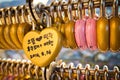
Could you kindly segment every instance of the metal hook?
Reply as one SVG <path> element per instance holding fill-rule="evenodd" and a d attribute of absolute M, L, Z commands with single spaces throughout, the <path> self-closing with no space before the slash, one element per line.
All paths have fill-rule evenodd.
<path fill-rule="evenodd" d="M 4 71 L 4 67 L 6 64 L 6 58 L 4 58 L 2 59 L 1 68 L 1 74 L 4 75 L 5 74 Z"/>
<path fill-rule="evenodd" d="M 54 61 L 52 62 L 51 63 L 49 67 L 46 71 L 47 80 L 49 80 L 50 79 L 50 75 L 54 72 L 57 65 L 58 64 Z"/>
<path fill-rule="evenodd" d="M 21 70 L 23 74 L 24 77 L 25 75 L 25 69 L 27 60 L 22 60 L 22 70 Z"/>
<path fill-rule="evenodd" d="M 9 57 L 6 61 L 5 69 L 6 71 L 7 76 L 9 73 L 9 67 L 11 64 L 12 63 L 10 58 Z"/>
<path fill-rule="evenodd" d="M 39 71 L 40 67 L 39 66 L 35 66 L 35 78 L 38 79 L 39 79 Z"/>
<path fill-rule="evenodd" d="M 85 69 L 85 76 L 86 80 L 90 80 L 89 79 L 90 71 L 89 73 L 90 65 L 88 64 L 86 64 Z"/>
<path fill-rule="evenodd" d="M 23 23 L 26 22 L 25 18 L 24 14 L 25 16 L 25 12 L 24 9 L 25 11 L 25 6 L 23 5 L 17 7 L 17 12 L 19 16 L 18 17 L 19 23 Z"/>
<path fill-rule="evenodd" d="M 19 10 L 18 12 L 19 6 L 15 7 L 13 7 L 14 11 L 15 11 L 15 15 L 16 23 L 19 23 L 20 21 L 18 17 L 19 15 Z"/>
<path fill-rule="evenodd" d="M 32 72 L 31 74 L 31 69 L 35 66 L 30 62 L 32 61 L 28 60 L 28 73 L 31 78 L 33 77 Z"/>
<path fill-rule="evenodd" d="M 40 22 L 43 22 L 44 16 L 45 14 L 47 21 L 46 19 L 47 25 L 46 23 L 47 27 L 50 27 L 51 25 L 51 17 L 48 11 L 47 10 L 43 10 L 43 12 L 41 14 L 41 18 Z"/>
<path fill-rule="evenodd" d="M 65 62 L 62 62 L 60 65 L 60 75 L 62 79 L 64 77 L 63 73 L 64 75 L 64 69 L 66 66 Z"/>
<path fill-rule="evenodd" d="M 107 80 L 108 78 L 108 72 L 107 74 L 108 70 L 108 67 L 106 65 L 103 67 L 104 73 L 104 80 Z"/>
<path fill-rule="evenodd" d="M 58 5 L 57 9 L 59 18 L 62 20 L 62 9 L 61 5 Z"/>
<path fill-rule="evenodd" d="M 89 14 L 90 18 L 93 18 L 93 1 L 91 0 L 89 2 Z"/>
<path fill-rule="evenodd" d="M 1 24 L 6 24 L 5 15 L 5 9 L 3 7 L 1 10 L 0 8 L 1 14 L 1 18 L 3 19 L 3 23 Z"/>
<path fill-rule="evenodd" d="M 95 65 L 95 80 L 98 80 L 99 72 L 98 73 L 99 70 L 99 66 L 97 65 Z"/>
<path fill-rule="evenodd" d="M 78 15 L 79 19 L 82 19 L 82 11 L 83 7 L 82 2 L 81 0 L 78 2 Z"/>
<path fill-rule="evenodd" d="M 51 75 L 50 80 L 61 80 L 62 80 L 58 73 L 56 72 L 55 72 Z M 56 78 L 57 76 L 57 79 Z"/>
<path fill-rule="evenodd" d="M 72 75 L 73 73 L 72 69 L 74 68 L 74 64 L 72 63 L 71 62 L 68 66 L 69 71 L 68 69 L 69 77 L 69 79 L 72 79 Z"/>
<path fill-rule="evenodd" d="M 67 11 L 69 20 L 73 20 L 72 13 L 72 5 L 70 4 L 68 4 L 68 13 Z"/>
<path fill-rule="evenodd" d="M 120 79 L 120 76 L 118 75 L 119 69 L 116 65 L 114 68 L 115 76 L 115 80 L 116 80 Z"/>
<path fill-rule="evenodd" d="M 12 16 L 10 9 L 11 8 L 5 8 L 5 20 L 8 26 L 9 25 L 12 23 L 11 15 Z"/>
<path fill-rule="evenodd" d="M 20 74 L 20 70 L 19 70 L 21 63 L 20 65 L 21 60 L 20 59 L 16 59 L 18 60 L 15 62 L 17 62 L 16 67 L 17 68 L 15 68 L 17 72 L 16 73 L 17 76 L 21 75 Z"/>
<path fill-rule="evenodd" d="M 15 65 L 16 59 L 12 59 L 10 67 L 11 74 L 14 75 L 15 73 L 14 69 Z"/>
<path fill-rule="evenodd" d="M 76 71 L 77 75 L 77 80 L 80 80 L 81 70 L 82 66 L 83 65 L 79 63 L 76 67 L 77 71 L 76 69 L 77 73 Z"/>
<path fill-rule="evenodd" d="M 32 22 L 35 22 L 30 14 L 29 10 L 26 5 L 24 5 L 22 11 L 23 9 L 24 14 L 23 12 L 24 19 L 25 17 L 25 22 L 30 23 L 28 24 L 32 24 Z"/>
<path fill-rule="evenodd" d="M 0 25 L 4 24 L 2 22 L 2 9 L 0 9 Z"/>
<path fill-rule="evenodd" d="M 101 8 L 100 13 L 101 16 L 105 16 L 105 0 L 101 0 L 100 10 Z"/>
<path fill-rule="evenodd" d="M 52 4 L 50 7 L 50 11 L 51 17 L 54 17 L 54 8 L 55 8 Z"/>
<path fill-rule="evenodd" d="M 10 15 L 11 20 L 11 24 L 16 24 L 17 20 L 16 22 L 16 7 L 10 7 L 10 9 L 11 17 Z"/>
<path fill-rule="evenodd" d="M 113 3 L 113 14 L 114 16 L 118 16 L 118 6 L 119 0 L 114 0 Z"/>

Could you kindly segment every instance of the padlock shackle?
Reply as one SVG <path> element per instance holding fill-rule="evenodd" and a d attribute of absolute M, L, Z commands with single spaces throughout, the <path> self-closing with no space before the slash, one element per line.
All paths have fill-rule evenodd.
<path fill-rule="evenodd" d="M 101 0 L 100 11 L 100 16 L 105 16 L 105 0 Z"/>
<path fill-rule="evenodd" d="M 41 14 L 41 17 L 40 22 L 42 22 L 44 18 L 45 15 L 46 18 L 46 27 L 50 27 L 51 25 L 51 17 L 48 11 L 47 10 L 43 10 Z"/>
<path fill-rule="evenodd" d="M 113 16 L 118 16 L 118 8 L 119 0 L 114 0 L 113 3 Z"/>

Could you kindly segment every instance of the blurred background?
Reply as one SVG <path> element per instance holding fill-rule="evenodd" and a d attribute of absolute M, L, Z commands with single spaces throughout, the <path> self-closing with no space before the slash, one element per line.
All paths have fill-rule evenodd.
<path fill-rule="evenodd" d="M 109 68 L 109 69 L 113 69 L 113 66 L 118 66 L 120 69 L 120 52 L 116 53 L 109 52 L 109 51 L 105 53 L 102 53 L 97 50 L 95 51 L 90 51 L 89 49 L 82 51 L 78 49 L 77 50 L 73 50 L 66 48 L 62 48 L 62 49 L 59 54 L 57 58 L 55 59 L 58 60 L 62 60 L 66 62 L 67 63 L 73 62 L 75 65 L 79 63 L 80 63 L 84 64 L 82 65 L 89 64 L 92 66 L 96 65 L 96 64 L 100 66 L 100 68 L 103 68 L 103 65 L 107 65 Z M 25 55 L 23 50 L 0 50 L 0 58 L 5 58 L 20 59 L 27 59 L 26 55 Z M 26 1 L 24 0 L 0 0 L 0 8 L 2 8 L 12 6 L 16 6 L 21 5 L 26 3 Z M 40 1 L 36 0 L 35 3 L 40 2 L 45 3 L 43 4 L 48 5 L 50 4 L 52 0 L 38 0 Z M 111 12 L 112 14 L 111 7 L 110 7 L 106 9 L 106 14 L 110 16 Z M 96 14 L 99 14 L 99 9 L 96 9 Z M 119 7 L 119 11 L 120 13 L 120 9 Z"/>

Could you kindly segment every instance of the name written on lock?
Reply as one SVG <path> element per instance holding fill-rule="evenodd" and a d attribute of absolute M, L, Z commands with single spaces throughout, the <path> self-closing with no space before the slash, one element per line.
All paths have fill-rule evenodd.
<path fill-rule="evenodd" d="M 51 50 L 47 50 L 46 52 L 37 53 L 30 55 L 30 57 L 31 59 L 35 57 L 39 57 L 46 56 L 51 54 Z"/>
<path fill-rule="evenodd" d="M 28 52 L 29 50 L 29 52 L 37 49 L 42 47 L 43 46 L 53 46 L 53 41 L 49 39 L 52 39 L 53 38 L 53 34 L 51 33 L 47 33 L 49 34 L 45 34 L 42 36 L 40 36 L 36 38 L 32 38 L 28 40 L 29 47 L 28 45 L 27 50 Z M 42 44 L 36 44 L 37 40 L 38 42 L 42 40 L 43 38 L 48 40 Z"/>

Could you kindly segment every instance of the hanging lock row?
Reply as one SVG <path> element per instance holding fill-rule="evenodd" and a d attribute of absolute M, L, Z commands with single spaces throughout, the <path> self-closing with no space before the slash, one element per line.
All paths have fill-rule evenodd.
<path fill-rule="evenodd" d="M 50 12 L 45 9 L 41 9 L 41 17 L 40 19 L 41 25 L 37 27 L 35 22 L 31 23 L 33 24 L 33 30 L 27 33 L 24 38 L 23 43 L 23 48 L 28 58 L 35 64 L 41 67 L 44 67 L 49 65 L 51 61 L 55 60 L 55 59 L 57 56 L 62 47 L 62 46 L 68 48 L 75 49 L 79 48 L 84 50 L 88 48 L 92 50 L 96 50 L 97 48 L 104 52 L 109 50 L 109 49 L 113 51 L 119 51 L 120 47 L 120 37 L 119 33 L 120 33 L 119 27 L 120 27 L 119 17 L 117 17 L 117 21 L 113 20 L 113 18 L 117 16 L 117 10 L 118 10 L 117 6 L 119 6 L 115 3 L 119 3 L 116 0 L 114 1 L 113 8 L 115 8 L 115 15 L 112 16 L 114 17 L 110 19 L 110 26 L 108 19 L 103 16 L 103 19 L 102 17 L 98 20 L 94 19 L 93 14 L 93 2 L 90 0 L 89 3 L 88 10 L 89 8 L 89 17 L 85 18 L 83 18 L 82 10 L 84 11 L 82 7 L 82 2 L 79 2 L 78 5 L 78 9 L 77 11 L 79 15 L 79 17 L 77 20 L 73 19 L 73 13 L 74 11 L 72 6 L 69 2 L 67 11 L 63 11 L 61 5 L 59 4 L 57 8 L 57 11 L 54 11 L 54 4 L 52 4 L 50 8 Z M 101 15 L 103 14 L 103 10 L 105 6 L 105 4 L 103 0 L 101 0 Z M 40 31 L 36 30 L 36 29 L 41 26 L 45 26 L 45 29 L 43 29 Z M 100 19 L 102 18 L 103 20 Z"/>
<path fill-rule="evenodd" d="M 44 73 L 44 69 L 39 67 L 40 66 L 37 66 L 33 64 L 28 60 L 21 60 L 17 59 L 16 61 L 16 59 L 12 59 L 8 58 L 9 59 L 2 58 L 4 59 L 0 59 L 0 80 L 15 80 L 22 79 L 20 80 L 32 79 L 36 79 L 43 80 L 44 76 L 43 77 Z"/>
<path fill-rule="evenodd" d="M 91 0 L 89 0 L 88 6 L 89 16 L 86 17 L 85 13 L 85 9 L 83 7 L 83 3 L 79 1 L 77 7 L 79 9 L 75 10 L 73 9 L 74 7 L 69 3 L 67 3 L 68 7 L 67 6 L 68 11 L 66 12 L 65 12 L 60 5 L 65 3 L 58 4 L 58 8 L 59 13 L 57 14 L 60 14 L 60 12 L 65 13 L 68 15 L 69 20 L 65 18 L 66 23 L 64 23 L 65 25 L 63 30 L 63 27 L 60 27 L 64 34 L 67 41 L 64 43 L 68 43 L 67 47 L 69 47 L 73 49 L 78 48 L 82 50 L 84 50 L 88 48 L 91 50 L 95 50 L 99 49 L 100 51 L 105 52 L 109 50 L 115 52 L 119 51 L 120 47 L 120 23 L 120 19 L 118 15 L 118 6 L 119 1 L 118 0 L 114 0 L 113 3 L 113 10 L 112 8 L 113 13 L 112 17 L 109 19 L 110 18 L 106 18 L 105 9 L 105 0 L 101 0 L 100 9 L 100 16 L 98 19 L 96 15 L 95 17 L 93 1 Z M 61 21 L 61 18 L 64 20 L 65 19 L 61 17 L 64 17 L 66 16 L 65 15 L 59 16 Z M 76 17 L 76 13 L 77 11 L 77 15 Z M 59 7 L 60 7 L 61 7 L 60 10 Z M 68 28 L 68 26 L 69 28 L 71 29 L 69 29 Z M 51 10 L 50 12 L 52 12 Z M 69 27 L 70 26 L 72 28 Z M 75 43 L 76 41 L 76 45 Z M 56 5 L 55 6 L 56 8 Z"/>
<path fill-rule="evenodd" d="M 96 50 L 97 48 L 101 50 L 99 51 L 104 51 L 104 52 L 108 50 L 115 51 L 119 51 L 119 41 L 120 43 L 119 36 L 120 38 L 119 34 L 120 30 L 119 29 L 119 19 L 118 17 L 113 20 L 115 18 L 110 18 L 110 24 L 108 19 L 104 17 L 106 19 L 101 20 L 101 18 L 100 17 L 98 21 L 94 19 L 93 18 L 93 4 L 92 0 L 90 0 L 89 3 L 89 18 L 85 20 L 82 17 L 82 2 L 78 2 L 78 7 L 79 19 L 81 19 L 76 21 L 71 17 L 73 17 L 72 10 L 72 6 L 69 2 L 68 7 L 68 11 L 64 13 L 68 15 L 66 16 L 64 15 L 64 19 L 61 20 L 60 18 L 63 17 L 63 15 L 61 15 L 62 10 L 61 12 L 59 8 L 58 11 L 60 12 L 58 13 L 59 15 L 60 22 L 56 21 L 55 21 L 55 25 L 56 23 L 60 23 L 59 29 L 63 35 L 64 36 L 63 45 L 65 47 L 74 49 L 77 48 L 84 49 L 82 50 L 89 48 L 92 50 Z M 4 49 L 22 49 L 22 40 L 25 34 L 24 33 L 26 30 L 26 34 L 29 30 L 30 32 L 31 27 L 25 20 L 24 18 L 29 15 L 24 15 L 24 10 L 21 11 L 23 11 L 21 21 L 18 14 L 17 13 L 19 12 L 16 7 L 12 7 L 14 8 L 6 9 L 1 9 L 1 26 L 6 25 L 8 26 L 2 28 L 1 34 L 2 36 L 0 37 L 2 37 L 0 41 L 1 45 L 0 47 Z M 118 0 L 115 0 L 113 3 L 113 13 L 116 14 L 112 16 L 118 16 Z M 20 23 L 25 23 L 24 26 L 27 26 L 25 25 L 30 26 L 29 29 L 26 27 L 25 28 L 23 32 L 17 27 Z M 105 14 L 105 13 L 103 9 L 105 6 L 105 1 L 103 1 L 101 0 L 101 12 L 102 18 Z M 60 3 L 58 6 L 58 8 L 60 7 Z M 11 13 L 12 11 L 10 10 L 13 10 L 13 13 Z M 60 25 L 61 23 L 65 25 Z M 31 20 L 26 19 L 29 21 Z M 19 31 L 15 30 L 18 29 Z M 23 24 L 20 25 L 23 26 Z M 6 29 L 2 30 L 4 28 Z M 7 18 L 6 16 L 7 13 Z M 11 26 L 13 27 L 8 27 Z M 62 27 L 65 26 L 67 27 Z M 57 19 L 53 19 L 55 20 Z M 31 23 L 30 21 L 29 23 Z M 19 22 L 20 21 L 22 22 Z M 82 27 L 83 26 L 85 27 Z M 104 26 L 106 27 L 103 27 Z"/>
<path fill-rule="evenodd" d="M 109 51 L 118 52 L 120 49 L 120 29 L 120 19 L 118 15 L 118 6 L 119 1 L 118 0 L 114 0 L 113 3 L 113 8 L 112 6 L 113 16 L 112 14 L 111 18 L 107 18 L 105 12 L 105 0 L 101 0 L 100 7 L 100 16 L 98 19 L 97 17 L 94 12 L 95 12 L 94 9 L 93 1 L 91 0 L 89 0 L 88 5 L 88 9 L 89 13 L 87 14 L 90 16 L 86 16 L 85 10 L 83 7 L 83 3 L 82 1 L 78 1 L 77 4 L 77 10 L 74 9 L 73 2 L 72 2 L 68 0 L 68 2 L 62 1 L 55 2 L 51 3 L 51 4 L 49 9 L 52 17 L 54 27 L 55 26 L 57 26 L 58 30 L 63 34 L 64 41 L 63 39 L 63 46 L 69 48 L 74 49 L 78 48 L 82 50 L 90 49 L 91 50 L 95 50 L 99 49 L 101 52 L 105 52 L 111 50 Z M 60 5 L 67 5 L 67 10 L 61 9 L 64 8 Z"/>
<path fill-rule="evenodd" d="M 0 45 L 1 49 L 22 49 L 23 38 L 27 32 L 29 32 L 31 29 L 32 28 L 30 24 L 31 23 L 29 17 L 30 16 L 29 13 L 25 7 L 26 6 L 19 6 L 17 7 L 12 7 L 8 8 L 0 9 Z"/>
<path fill-rule="evenodd" d="M 9 80 L 8 79 L 16 80 L 20 79 L 24 79 L 24 80 L 28 79 L 31 80 L 29 79 L 46 80 L 119 80 L 120 78 L 120 72 L 118 67 L 116 65 L 113 70 L 109 70 L 108 68 L 109 67 L 105 65 L 103 68 L 104 69 L 100 69 L 98 65 L 97 65 L 93 68 L 91 68 L 89 64 L 86 64 L 84 68 L 80 63 L 75 67 L 73 63 L 67 64 L 66 66 L 66 63 L 60 61 L 56 62 L 54 62 L 50 63 L 50 66 L 46 68 L 42 68 L 33 64 L 29 61 L 28 60 L 10 59 L 11 58 L 7 59 L 3 58 L 4 59 L 0 59 L 0 78 L 1 80 L 5 79 Z"/>
<path fill-rule="evenodd" d="M 116 66 L 115 65 L 114 70 L 110 70 L 109 71 L 108 66 L 105 65 L 103 68 L 104 69 L 100 69 L 98 65 L 94 65 L 96 66 L 94 68 L 91 68 L 89 64 L 86 64 L 84 69 L 81 63 L 77 64 L 76 68 L 73 63 L 70 63 L 66 65 L 66 63 L 62 62 L 62 64 L 61 62 L 59 66 L 58 64 L 55 68 L 54 67 L 52 72 L 51 75 L 50 80 L 118 80 L 120 79 L 119 74 L 120 76 L 119 72 L 119 68 Z M 56 63 L 51 63 L 51 65 L 54 65 L 58 63 Z"/>

